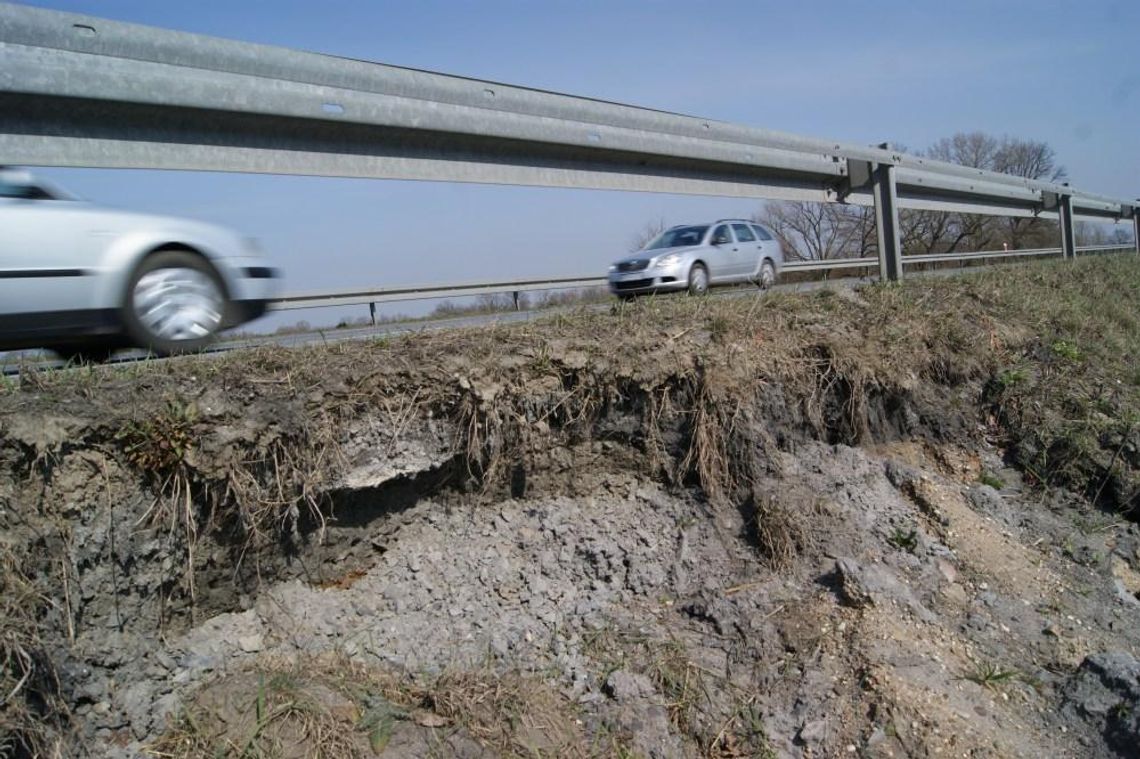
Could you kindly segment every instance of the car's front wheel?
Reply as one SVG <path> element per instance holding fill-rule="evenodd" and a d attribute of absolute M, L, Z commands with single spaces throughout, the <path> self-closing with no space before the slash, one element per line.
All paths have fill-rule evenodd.
<path fill-rule="evenodd" d="M 128 335 L 135 344 L 158 355 L 168 355 L 198 351 L 209 345 L 222 328 L 227 306 L 225 289 L 216 271 L 204 258 L 188 251 L 171 251 L 156 252 L 143 260 L 129 280 L 123 307 L 123 320 Z"/>
<path fill-rule="evenodd" d="M 688 291 L 690 295 L 703 295 L 707 293 L 709 284 L 707 269 L 701 264 L 697 263 L 692 266 L 690 270 L 688 284 Z"/>

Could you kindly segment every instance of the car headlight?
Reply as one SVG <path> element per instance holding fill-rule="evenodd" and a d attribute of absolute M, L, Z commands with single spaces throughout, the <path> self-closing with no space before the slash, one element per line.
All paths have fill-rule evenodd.
<path fill-rule="evenodd" d="M 609 266 L 608 271 L 612 273 L 612 272 L 616 272 L 618 268 L 616 264 L 613 264 Z"/>
<path fill-rule="evenodd" d="M 662 268 L 675 265 L 680 262 L 681 258 L 680 254 L 668 254 L 657 259 L 654 265 L 658 268 Z"/>

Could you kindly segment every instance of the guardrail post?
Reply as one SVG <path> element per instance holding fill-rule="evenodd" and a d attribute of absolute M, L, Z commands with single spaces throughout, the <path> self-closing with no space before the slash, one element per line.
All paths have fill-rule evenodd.
<path fill-rule="evenodd" d="M 1059 220 L 1061 239 L 1062 256 L 1066 259 L 1076 259 L 1076 248 L 1073 217 L 1072 195 L 1060 195 L 1058 199 Z"/>
<path fill-rule="evenodd" d="M 514 309 L 517 313 L 520 309 L 519 296 L 519 291 L 513 291 L 512 294 Z"/>
<path fill-rule="evenodd" d="M 898 282 L 902 277 L 901 244 L 895 172 L 894 164 L 875 164 L 871 178 L 873 191 L 881 281 Z M 883 149 L 890 149 L 889 144 L 882 144 Z"/>
<path fill-rule="evenodd" d="M 375 327 L 376 325 L 376 306 L 375 302 L 370 302 L 369 307 L 370 317 L 372 326 Z"/>
<path fill-rule="evenodd" d="M 1133 207 L 1132 212 L 1134 231 L 1134 245 L 1136 253 L 1140 256 L 1140 204 Z"/>

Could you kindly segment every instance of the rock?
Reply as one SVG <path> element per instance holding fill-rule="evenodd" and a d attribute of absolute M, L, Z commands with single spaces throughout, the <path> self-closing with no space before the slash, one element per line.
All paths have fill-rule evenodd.
<path fill-rule="evenodd" d="M 1140 662 L 1128 652 L 1114 651 L 1087 656 L 1076 672 L 1064 686 L 1062 692 L 1062 711 L 1072 717 L 1080 718 L 1102 733 L 1108 745 L 1127 757 L 1140 757 Z"/>
<path fill-rule="evenodd" d="M 911 609 L 915 614 L 925 621 L 932 621 L 934 617 L 915 597 L 911 591 L 888 569 L 882 566 L 862 566 L 849 557 L 843 557 L 836 560 L 835 573 L 838 583 L 841 599 L 850 606 L 861 608 L 874 604 L 888 603 L 892 601 Z"/>
<path fill-rule="evenodd" d="M 839 587 L 843 600 L 850 605 L 859 608 L 874 604 L 872 596 L 866 585 L 862 569 L 858 563 L 849 558 L 841 558 L 836 561 L 836 573 L 839 583 Z"/>
<path fill-rule="evenodd" d="M 1123 581 L 1118 578 L 1114 580 L 1114 587 L 1118 600 L 1127 606 L 1140 606 L 1140 598 L 1129 592 Z"/>
<path fill-rule="evenodd" d="M 252 635 L 240 637 L 238 641 L 239 646 L 244 653 L 254 653 L 262 650 L 264 646 L 263 636 L 260 634 L 254 634 Z"/>
<path fill-rule="evenodd" d="M 626 703 L 636 699 L 647 698 L 655 692 L 655 688 L 647 676 L 630 672 L 624 669 L 613 672 L 606 681 L 605 687 L 606 693 L 619 703 Z"/>
<path fill-rule="evenodd" d="M 1005 503 L 1003 497 L 992 486 L 981 484 L 970 489 L 967 494 L 967 498 L 971 505 L 978 511 L 989 514 L 999 514 L 1003 512 Z"/>
<path fill-rule="evenodd" d="M 955 583 L 957 579 L 957 570 L 952 564 L 945 560 L 939 559 L 936 563 L 939 571 L 948 583 Z"/>
<path fill-rule="evenodd" d="M 827 721 L 823 719 L 808 721 L 803 724 L 797 734 L 797 740 L 805 744 L 812 744 L 821 742 L 826 736 Z"/>
<path fill-rule="evenodd" d="M 901 490 L 905 487 L 910 486 L 919 479 L 920 475 L 917 471 L 909 466 L 895 460 L 888 460 L 884 467 L 886 478 L 890 481 L 892 485 Z"/>
<path fill-rule="evenodd" d="M 953 583 L 945 585 L 941 592 L 943 596 L 957 604 L 965 606 L 968 602 L 968 596 L 965 590 L 960 584 Z"/>

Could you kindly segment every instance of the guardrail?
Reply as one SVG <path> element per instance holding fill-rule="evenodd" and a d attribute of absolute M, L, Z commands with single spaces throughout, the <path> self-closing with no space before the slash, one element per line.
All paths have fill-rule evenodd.
<path fill-rule="evenodd" d="M 269 307 L 276 311 L 369 304 L 374 316 L 375 304 L 383 303 L 507 293 L 513 294 L 515 307 L 519 307 L 519 295 L 524 292 L 597 287 L 607 287 L 608 280 L 603 277 L 567 277 L 541 280 L 537 279 L 443 285 L 431 285 L 290 294 L 274 300 Z M 903 266 L 943 263 L 1062 255 L 1062 248 L 982 251 L 944 254 L 920 254 L 903 256 Z M 784 272 L 822 272 L 835 270 L 866 269 L 879 267 L 879 258 L 861 258 L 818 261 L 788 261 L 783 266 Z M 1077 253 L 1097 253 L 1117 251 L 1132 251 L 1132 245 L 1078 246 Z"/>
<path fill-rule="evenodd" d="M 34 165 L 203 170 L 494 183 L 853 203 L 875 207 L 880 278 L 895 280 L 904 272 L 897 210 L 907 208 L 1059 219 L 1062 256 L 1075 256 L 1074 217 L 1133 221 L 1140 246 L 1140 201 L 1103 196 L 1061 184 L 986 171 L 905 154 L 890 148 L 850 145 L 693 117 L 496 83 L 232 41 L 11 4 L 0 4 L 0 162 Z"/>

